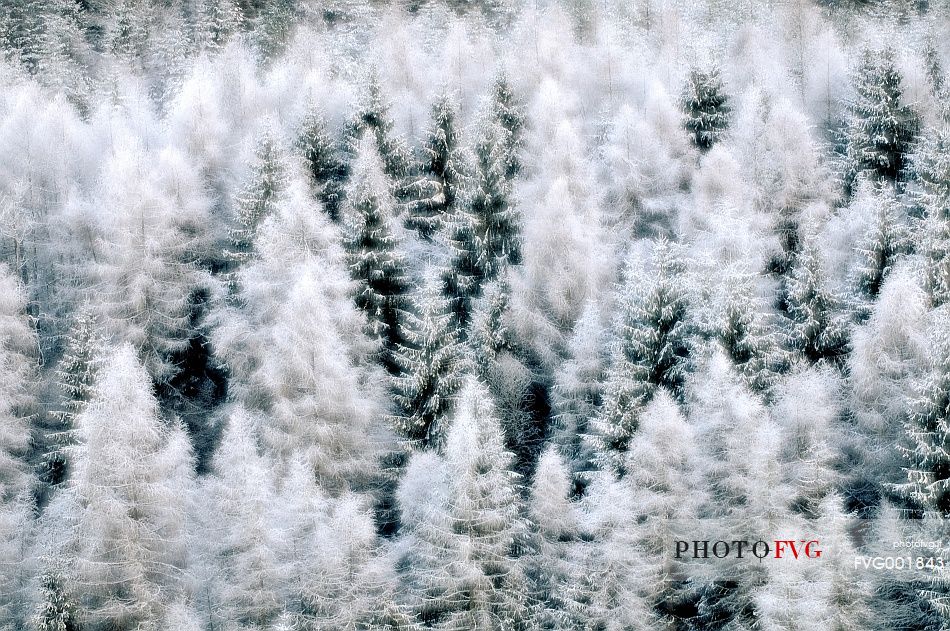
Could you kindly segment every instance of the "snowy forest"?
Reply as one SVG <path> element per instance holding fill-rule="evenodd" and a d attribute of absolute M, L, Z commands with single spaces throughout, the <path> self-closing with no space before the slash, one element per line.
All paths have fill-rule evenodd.
<path fill-rule="evenodd" d="M 944 0 L 18 0 L 0 0 L 0 627 L 3 631 L 634 630 L 947 631 L 950 622 L 950 3 Z M 676 558 L 676 541 L 819 541 L 821 558 Z M 891 558 L 886 570 L 860 561 Z"/>

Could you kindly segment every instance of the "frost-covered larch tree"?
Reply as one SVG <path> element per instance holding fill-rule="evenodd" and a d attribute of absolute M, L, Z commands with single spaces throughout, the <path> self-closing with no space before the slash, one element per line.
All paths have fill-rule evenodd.
<path fill-rule="evenodd" d="M 513 455 L 504 447 L 504 436 L 487 387 L 470 377 L 459 395 L 459 403 L 446 439 L 445 464 L 449 487 L 447 514 L 460 552 L 453 571 L 460 580 L 456 585 L 457 608 L 449 612 L 447 621 L 450 628 L 512 628 L 522 623 L 526 614 L 526 583 L 515 557 L 524 531 L 517 475 L 512 471 Z"/>
<path fill-rule="evenodd" d="M 26 314 L 26 296 L 22 287 L 5 266 L 0 266 L 0 505 L 11 500 L 30 489 L 31 485 L 25 460 L 31 442 L 30 417 L 35 411 L 35 396 L 31 386 L 35 381 L 37 343 L 34 331 Z"/>
<path fill-rule="evenodd" d="M 281 576 L 278 561 L 279 540 L 277 534 L 275 515 L 276 491 L 272 463 L 260 453 L 251 415 L 237 408 L 230 416 L 213 463 L 214 476 L 209 485 L 211 507 L 219 519 L 209 520 L 204 542 L 209 547 L 220 570 L 220 580 L 213 587 L 215 599 L 207 596 L 204 601 L 211 607 L 204 612 L 209 626 L 231 621 L 266 629 L 278 617 L 282 605 L 280 591 Z"/>
<path fill-rule="evenodd" d="M 105 358 L 96 382 L 93 399 L 76 419 L 78 443 L 72 487 L 81 509 L 76 535 L 79 549 L 76 565 L 83 588 L 81 605 L 83 622 L 95 628 L 160 625 L 168 603 L 165 594 L 178 588 L 187 559 L 184 545 L 185 505 L 192 488 L 193 465 L 189 441 L 180 425 L 164 426 L 149 377 L 131 345 L 125 344 Z"/>
<path fill-rule="evenodd" d="M 531 586 L 530 604 L 532 617 L 540 629 L 562 629 L 568 622 L 569 601 L 567 597 L 574 569 L 572 556 L 574 543 L 579 536 L 581 526 L 578 511 L 569 499 L 573 488 L 570 472 L 564 460 L 554 447 L 548 447 L 539 458 L 530 489 L 528 513 L 533 532 L 531 539 L 532 552 L 525 558 L 525 572 Z"/>
<path fill-rule="evenodd" d="M 877 209 L 873 222 L 868 228 L 856 249 L 859 255 L 859 263 L 854 273 L 854 281 L 865 300 L 874 300 L 878 295 L 885 279 L 901 255 L 908 252 L 908 237 L 906 223 L 903 219 L 906 214 L 891 190 L 887 187 L 878 185 L 873 194 L 874 204 Z"/>
<path fill-rule="evenodd" d="M 19 283 L 4 265 L 0 265 L 0 619 L 15 624 L 30 614 L 25 605 L 28 601 L 26 588 L 32 569 L 28 553 L 34 507 L 31 493 L 35 487 L 26 460 L 31 444 L 30 418 L 35 411 L 35 396 L 31 387 L 36 378 L 36 337 L 32 326 L 25 313 L 26 297 Z"/>
<path fill-rule="evenodd" d="M 913 405 L 913 411 L 905 427 L 908 444 L 898 446 L 906 461 L 907 482 L 899 488 L 918 508 L 936 513 L 945 517 L 950 515 L 950 340 L 946 315 L 941 313 L 932 328 L 930 372 L 918 383 L 917 398 Z"/>
<path fill-rule="evenodd" d="M 717 351 L 710 356 L 702 370 L 695 372 L 691 380 L 689 408 L 700 447 L 698 469 L 705 488 L 699 513 L 723 533 L 720 537 L 753 537 L 755 532 L 780 530 L 788 526 L 787 487 L 783 485 L 779 455 L 783 434 L 759 398 L 749 391 L 723 352 Z M 767 570 L 756 558 L 745 555 L 743 559 L 733 557 L 711 566 L 707 581 L 698 589 L 697 622 L 701 624 L 751 624 L 755 616 L 754 591 L 767 580 Z"/>
<path fill-rule="evenodd" d="M 510 468 L 513 462 L 512 454 L 504 448 L 502 431 L 486 387 L 470 377 L 465 385 L 446 441 L 445 456 L 440 457 L 429 451 L 413 454 L 397 495 L 403 508 L 404 528 L 397 550 L 406 570 L 402 579 L 406 592 L 406 602 L 418 623 L 425 628 L 456 629 L 481 628 L 518 628 L 527 621 L 527 586 L 516 556 L 525 531 L 515 473 Z"/>
<path fill-rule="evenodd" d="M 575 474 L 579 474 L 592 468 L 594 457 L 589 438 L 594 429 L 593 423 L 603 402 L 608 359 L 607 338 L 602 322 L 601 306 L 589 300 L 569 342 L 570 357 L 556 373 L 552 396 L 553 427 L 551 437 L 568 461 Z M 612 375 L 616 380 L 620 375 Z"/>
<path fill-rule="evenodd" d="M 851 398 L 848 406 L 855 423 L 854 442 L 845 452 L 853 464 L 848 467 L 849 474 L 843 493 L 850 507 L 865 508 L 876 506 L 880 498 L 890 495 L 888 485 L 905 481 L 906 477 L 900 455 L 893 447 L 901 442 L 903 429 L 914 407 L 914 386 L 926 373 L 929 362 L 928 320 L 928 297 L 913 266 L 903 263 L 889 273 L 866 323 L 855 328 L 851 352 L 848 358 L 848 373 Z"/>
<path fill-rule="evenodd" d="M 626 496 L 624 508 L 635 527 L 631 528 L 632 542 L 643 553 L 644 559 L 641 567 L 642 595 L 659 616 L 675 611 L 686 590 L 681 588 L 689 576 L 668 555 L 670 542 L 684 539 L 697 528 L 698 508 L 701 502 L 694 489 L 700 484 L 698 446 L 695 431 L 669 393 L 661 388 L 643 411 L 637 432 L 630 442 L 625 465 L 626 474 L 621 483 Z"/>

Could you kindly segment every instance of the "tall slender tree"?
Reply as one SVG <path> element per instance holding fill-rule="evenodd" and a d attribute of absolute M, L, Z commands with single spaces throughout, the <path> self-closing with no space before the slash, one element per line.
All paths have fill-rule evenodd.
<path fill-rule="evenodd" d="M 58 484 L 65 480 L 69 473 L 69 453 L 75 442 L 75 417 L 83 411 L 91 398 L 96 375 L 97 355 L 102 352 L 104 344 L 98 333 L 94 314 L 86 307 L 76 314 L 74 323 L 67 339 L 65 350 L 57 371 L 58 382 L 62 395 L 62 409 L 55 414 L 61 424 L 52 436 L 53 447 L 46 457 L 47 478 L 50 484 Z"/>
<path fill-rule="evenodd" d="M 934 307 L 950 301 L 950 125 L 946 125 L 924 135 L 914 159 L 914 170 L 920 186 L 919 202 L 924 211 L 924 226 L 921 251 L 924 256 L 926 286 Z"/>
<path fill-rule="evenodd" d="M 344 185 L 348 172 L 347 166 L 338 153 L 338 148 L 331 138 L 324 117 L 314 111 L 306 117 L 296 146 L 302 153 L 309 172 L 312 184 L 325 212 L 335 221 L 339 220 L 344 194 Z"/>
<path fill-rule="evenodd" d="M 437 280 L 430 275 L 419 292 L 411 313 L 406 314 L 405 341 L 395 357 L 400 372 L 393 379 L 394 398 L 397 408 L 394 420 L 398 433 L 411 442 L 422 447 L 442 447 L 445 437 L 447 416 L 462 380 L 463 354 L 448 307 L 437 285 Z"/>
<path fill-rule="evenodd" d="M 471 188 L 450 227 L 449 243 L 452 259 L 444 279 L 446 293 L 452 301 L 452 308 L 460 328 L 464 329 L 470 321 L 472 300 L 481 294 L 482 286 L 496 278 L 505 263 L 517 264 L 520 260 L 520 224 L 512 203 L 510 187 L 504 173 L 505 146 L 498 125 L 488 121 L 475 148 L 475 170 Z"/>
<path fill-rule="evenodd" d="M 392 372 L 396 368 L 391 354 L 402 338 L 400 315 L 409 285 L 406 273 L 406 265 L 394 219 L 395 205 L 388 179 L 377 152 L 377 144 L 372 135 L 367 134 L 360 143 L 343 209 L 343 243 L 351 275 L 358 284 L 355 299 L 357 306 L 365 312 L 370 322 L 370 333 L 384 343 L 383 363 Z"/>
<path fill-rule="evenodd" d="M 31 483 L 24 460 L 30 447 L 30 418 L 35 411 L 35 401 L 31 386 L 35 378 L 36 363 L 35 356 L 37 344 L 35 334 L 26 314 L 26 296 L 20 284 L 5 266 L 0 266 L 0 506 L 30 489 Z"/>
<path fill-rule="evenodd" d="M 522 166 L 520 152 L 522 146 L 524 130 L 526 125 L 526 115 L 523 107 L 515 93 L 506 74 L 502 72 L 496 76 L 492 88 L 491 112 L 493 117 L 500 125 L 504 132 L 503 136 L 505 176 L 510 180 L 520 173 Z"/>
<path fill-rule="evenodd" d="M 458 107 L 450 96 L 443 94 L 433 103 L 430 127 L 423 145 L 423 158 L 418 172 L 419 176 L 411 186 L 413 198 L 408 207 L 407 226 L 418 231 L 423 238 L 430 239 L 447 222 L 451 221 L 456 210 L 464 178 L 458 123 Z"/>
<path fill-rule="evenodd" d="M 124 627 L 160 624 L 168 604 L 164 594 L 177 588 L 185 562 L 184 533 L 184 511 L 193 473 L 189 441 L 179 426 L 168 429 L 163 426 L 149 376 L 130 344 L 123 345 L 105 360 L 97 380 L 92 400 L 76 420 L 79 439 L 73 488 L 82 510 L 77 533 L 80 547 L 78 565 L 80 582 L 85 585 L 82 603 L 84 624 Z"/>
<path fill-rule="evenodd" d="M 257 230 L 263 220 L 273 213 L 279 197 L 286 187 L 287 178 L 285 160 L 273 131 L 268 128 L 259 139 L 249 177 L 236 199 L 237 219 L 236 225 L 231 231 L 231 247 L 228 253 L 229 257 L 237 263 L 247 262 L 253 255 L 253 245 Z"/>
<path fill-rule="evenodd" d="M 836 297 L 828 290 L 818 250 L 814 243 L 806 243 L 797 255 L 787 287 L 787 309 L 791 319 L 788 339 L 791 347 L 813 363 L 824 359 L 837 362 L 843 358 L 848 349 L 848 331 Z"/>
<path fill-rule="evenodd" d="M 408 151 L 402 138 L 396 136 L 394 132 L 394 124 L 390 116 L 390 106 L 384 99 L 377 72 L 371 72 L 363 89 L 362 97 L 354 113 L 346 123 L 343 130 L 345 146 L 352 160 L 360 153 L 358 149 L 364 135 L 369 134 L 375 138 L 377 150 L 381 158 L 384 172 L 391 180 L 392 191 L 400 201 L 407 197 L 406 178 L 411 175 L 410 170 L 411 164 Z"/>

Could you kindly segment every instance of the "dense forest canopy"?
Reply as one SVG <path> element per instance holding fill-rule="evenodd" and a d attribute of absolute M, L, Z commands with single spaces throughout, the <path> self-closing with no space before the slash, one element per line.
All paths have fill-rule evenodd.
<path fill-rule="evenodd" d="M 413 629 L 474 630 L 950 630 L 950 44 L 950 5 L 944 0 L 536 0 L 2 0 L 0 9 L 0 631 Z M 804 562 L 730 558 L 676 561 L 674 541 L 800 538 L 820 540 L 824 556 Z M 855 559 L 908 556 L 908 567 L 882 571 Z M 894 551 L 894 542 L 935 542 L 931 548 Z"/>

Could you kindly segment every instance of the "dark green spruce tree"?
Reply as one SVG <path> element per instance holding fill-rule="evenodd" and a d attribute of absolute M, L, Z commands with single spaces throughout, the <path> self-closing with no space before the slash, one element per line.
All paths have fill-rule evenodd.
<path fill-rule="evenodd" d="M 790 320 L 788 338 L 790 347 L 812 363 L 826 360 L 836 363 L 842 361 L 848 349 L 849 342 L 846 322 L 840 311 L 839 301 L 828 289 L 818 250 L 814 243 L 808 242 L 798 251 L 786 285 L 786 307 Z"/>
<path fill-rule="evenodd" d="M 328 131 L 326 122 L 322 116 L 315 112 L 308 115 L 303 124 L 302 130 L 297 142 L 297 148 L 302 153 L 314 189 L 323 209 L 334 222 L 340 219 L 340 210 L 344 195 L 344 188 L 348 173 L 347 167 Z"/>
<path fill-rule="evenodd" d="M 459 143 L 458 118 L 458 107 L 448 95 L 442 95 L 433 103 L 431 125 L 423 146 L 423 159 L 418 171 L 419 176 L 410 187 L 412 198 L 408 205 L 407 227 L 415 229 L 424 239 L 431 239 L 452 217 L 456 210 L 464 177 Z"/>
<path fill-rule="evenodd" d="M 236 199 L 237 219 L 236 224 L 230 231 L 231 246 L 226 256 L 235 263 L 240 264 L 252 258 L 254 243 L 258 228 L 264 219 L 273 213 L 280 195 L 286 187 L 286 170 L 285 159 L 273 133 L 268 130 L 263 135 L 258 143 L 250 175 Z"/>
<path fill-rule="evenodd" d="M 37 611 L 32 620 L 32 629 L 39 631 L 80 631 L 77 606 L 67 587 L 67 580 L 61 569 L 55 567 L 46 570 L 41 577 L 40 584 L 42 597 Z"/>
<path fill-rule="evenodd" d="M 504 131 L 505 163 L 505 175 L 509 180 L 515 177 L 521 170 L 521 163 L 519 154 L 523 139 L 523 134 L 526 122 L 526 117 L 523 107 L 517 98 L 506 75 L 502 73 L 496 77 L 493 85 L 491 105 L 492 115 Z"/>
<path fill-rule="evenodd" d="M 482 129 L 480 137 L 475 147 L 474 172 L 469 191 L 450 229 L 449 240 L 451 263 L 444 275 L 444 291 L 451 301 L 451 307 L 459 327 L 464 330 L 470 320 L 473 300 L 480 296 L 484 284 L 497 278 L 503 265 L 520 262 L 520 223 L 511 202 L 510 184 L 505 174 L 507 150 L 503 130 L 489 119 Z"/>
<path fill-rule="evenodd" d="M 721 139 L 729 125 L 729 117 L 731 110 L 718 69 L 714 69 L 709 72 L 691 70 L 684 88 L 682 98 L 682 106 L 685 113 L 685 126 L 691 137 L 693 144 L 705 152 Z"/>
<path fill-rule="evenodd" d="M 787 358 L 781 347 L 779 336 L 769 325 L 765 308 L 755 294 L 752 277 L 740 276 L 733 280 L 733 286 L 726 299 L 717 334 L 721 344 L 742 378 L 752 391 L 767 398 L 773 385 L 786 366 Z"/>
<path fill-rule="evenodd" d="M 49 484 L 56 485 L 66 480 L 69 474 L 70 451 L 75 443 L 75 417 L 81 413 L 91 398 L 96 374 L 96 358 L 103 345 L 103 341 L 97 333 L 95 317 L 87 308 L 78 312 L 67 338 L 64 352 L 56 372 L 58 384 L 62 394 L 62 409 L 54 414 L 59 422 L 59 427 L 50 437 L 52 447 L 45 457 L 45 477 Z"/>
<path fill-rule="evenodd" d="M 847 134 L 847 150 L 848 166 L 846 181 L 849 187 L 853 186 L 858 176 L 863 173 L 873 180 L 881 179 L 900 183 L 903 179 L 919 124 L 917 114 L 903 102 L 902 78 L 894 63 L 894 52 L 889 48 L 879 52 L 864 51 L 855 86 L 856 97 L 850 106 Z"/>
<path fill-rule="evenodd" d="M 351 275 L 358 284 L 354 302 L 367 314 L 371 335 L 382 342 L 382 364 L 392 372 L 399 372 L 392 354 L 402 341 L 400 318 L 409 286 L 404 255 L 401 250 L 394 218 L 395 206 L 389 179 L 384 172 L 373 135 L 368 133 L 360 143 L 343 207 L 343 243 Z"/>
<path fill-rule="evenodd" d="M 689 302 L 685 287 L 685 266 L 676 244 L 661 240 L 654 245 L 651 269 L 647 269 L 633 256 L 627 264 L 619 291 L 619 312 L 615 322 L 601 410 L 594 424 L 597 431 L 595 450 L 609 467 L 622 468 L 623 456 L 630 439 L 637 428 L 642 410 L 659 387 L 665 388 L 679 398 L 683 398 L 685 381 L 693 347 L 694 327 L 689 316 Z"/>
<path fill-rule="evenodd" d="M 393 380 L 393 397 L 397 407 L 394 423 L 399 434 L 414 446 L 425 448 L 442 446 L 447 428 L 445 424 L 446 415 L 450 412 L 453 399 L 462 384 L 463 354 L 457 335 L 457 330 L 447 304 L 440 292 L 437 279 L 429 276 L 418 293 L 412 308 L 406 317 L 404 332 L 405 341 L 400 345 L 396 357 L 399 373 Z"/>

